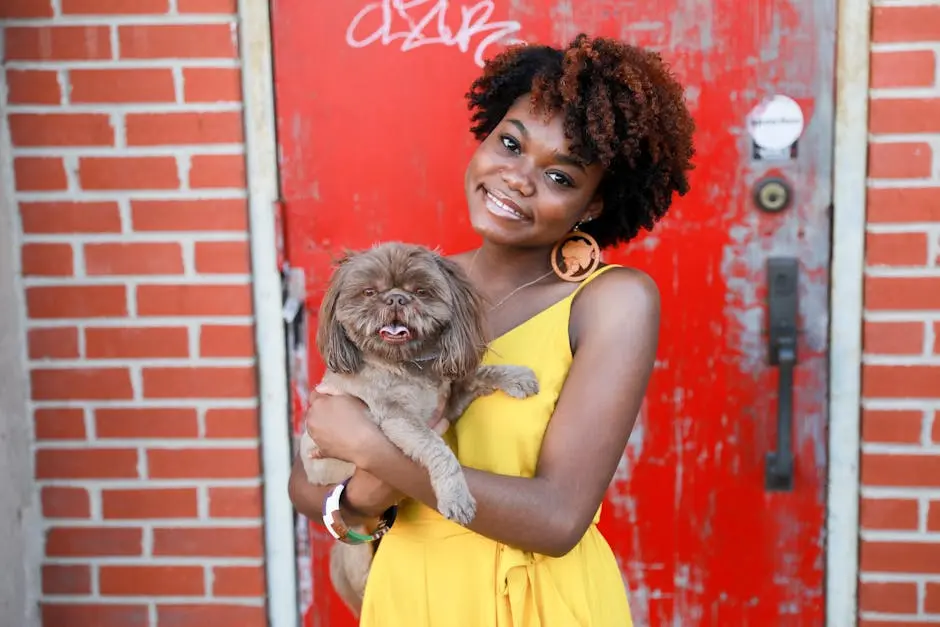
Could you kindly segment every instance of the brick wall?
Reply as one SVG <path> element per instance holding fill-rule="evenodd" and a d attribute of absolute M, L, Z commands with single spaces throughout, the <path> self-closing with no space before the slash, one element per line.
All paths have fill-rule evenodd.
<path fill-rule="evenodd" d="M 35 463 L 43 515 L 42 614 L 46 627 L 70 625 L 180 627 L 228 624 L 246 627 L 265 625 L 260 477 L 239 65 L 233 0 L 4 0 L 0 5 L 5 44 L 3 54 L 26 293 L 30 383 L 36 439 Z"/>
<path fill-rule="evenodd" d="M 862 528 L 860 606 L 863 626 L 940 624 L 940 81 L 940 1 L 926 2 L 880 2 L 873 8 L 870 178 L 864 332 L 862 489 L 861 520 Z"/>

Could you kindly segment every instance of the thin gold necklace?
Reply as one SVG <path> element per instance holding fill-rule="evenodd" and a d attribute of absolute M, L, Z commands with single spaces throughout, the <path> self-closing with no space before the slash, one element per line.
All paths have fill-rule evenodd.
<path fill-rule="evenodd" d="M 495 310 L 507 301 L 511 297 L 523 289 L 536 283 L 551 275 L 555 271 L 549 270 L 548 272 L 535 279 L 521 285 L 511 291 L 494 305 L 490 306 L 490 311 Z M 478 248 L 474 254 L 471 261 L 469 275 L 472 276 L 477 257 L 481 249 Z"/>

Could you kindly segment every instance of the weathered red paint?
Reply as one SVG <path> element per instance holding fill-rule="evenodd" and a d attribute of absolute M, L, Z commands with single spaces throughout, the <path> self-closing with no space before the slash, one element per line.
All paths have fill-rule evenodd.
<path fill-rule="evenodd" d="M 607 499 L 602 526 L 621 563 L 638 625 L 798 626 L 823 624 L 826 349 L 834 16 L 834 0 L 582 0 L 411 0 L 402 19 L 399 0 L 312 2 L 306 0 L 273 1 L 278 136 L 288 262 L 306 275 L 307 343 L 299 348 L 294 408 L 298 411 L 306 385 L 320 376 L 322 365 L 313 351 L 307 381 L 302 356 L 312 345 L 316 312 L 333 257 L 342 247 L 361 247 L 389 238 L 419 241 L 453 252 L 476 245 L 464 211 L 462 172 L 473 147 L 463 95 L 476 72 L 475 55 L 494 52 L 481 43 L 496 33 L 529 41 L 566 42 L 579 31 L 617 36 L 659 48 L 684 80 L 698 125 L 698 167 L 692 178 L 693 192 L 678 203 L 658 231 L 607 257 L 651 272 L 662 292 L 663 328 L 657 368 L 642 414 Z M 801 336 L 795 400 L 796 479 L 793 493 L 770 493 L 764 488 L 764 456 L 774 448 L 776 424 L 776 371 L 767 365 L 764 263 L 769 254 L 795 256 L 801 260 Z M 774 93 L 790 95 L 802 105 L 807 122 L 796 160 L 782 163 L 753 162 L 745 127 L 746 113 L 764 97 Z M 312 557 L 302 552 L 302 609 L 306 625 L 349 625 L 353 623 L 329 587 L 325 558 L 329 539 L 312 527 Z M 797 192 L 793 207 L 779 216 L 760 213 L 751 201 L 754 183 L 769 171 L 784 176 Z M 364 17 L 349 36 L 346 30 L 362 10 Z"/>

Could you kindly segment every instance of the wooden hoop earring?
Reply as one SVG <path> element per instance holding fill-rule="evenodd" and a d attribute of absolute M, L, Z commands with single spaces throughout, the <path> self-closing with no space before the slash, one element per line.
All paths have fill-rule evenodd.
<path fill-rule="evenodd" d="M 554 273 L 561 279 L 571 282 L 580 282 L 595 271 L 601 262 L 600 247 L 592 236 L 579 230 L 577 224 L 573 230 L 556 243 L 551 252 L 551 263 Z"/>

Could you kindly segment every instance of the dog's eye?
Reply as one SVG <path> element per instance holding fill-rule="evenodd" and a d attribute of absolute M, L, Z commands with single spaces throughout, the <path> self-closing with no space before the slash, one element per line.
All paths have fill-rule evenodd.
<path fill-rule="evenodd" d="M 371 297 L 375 295 L 376 294 L 376 290 L 372 288 L 367 288 L 363 290 L 363 295 L 367 297 Z"/>
<path fill-rule="evenodd" d="M 428 291 L 423 288 L 419 288 L 415 290 L 415 294 L 420 297 L 423 297 L 428 295 Z"/>

